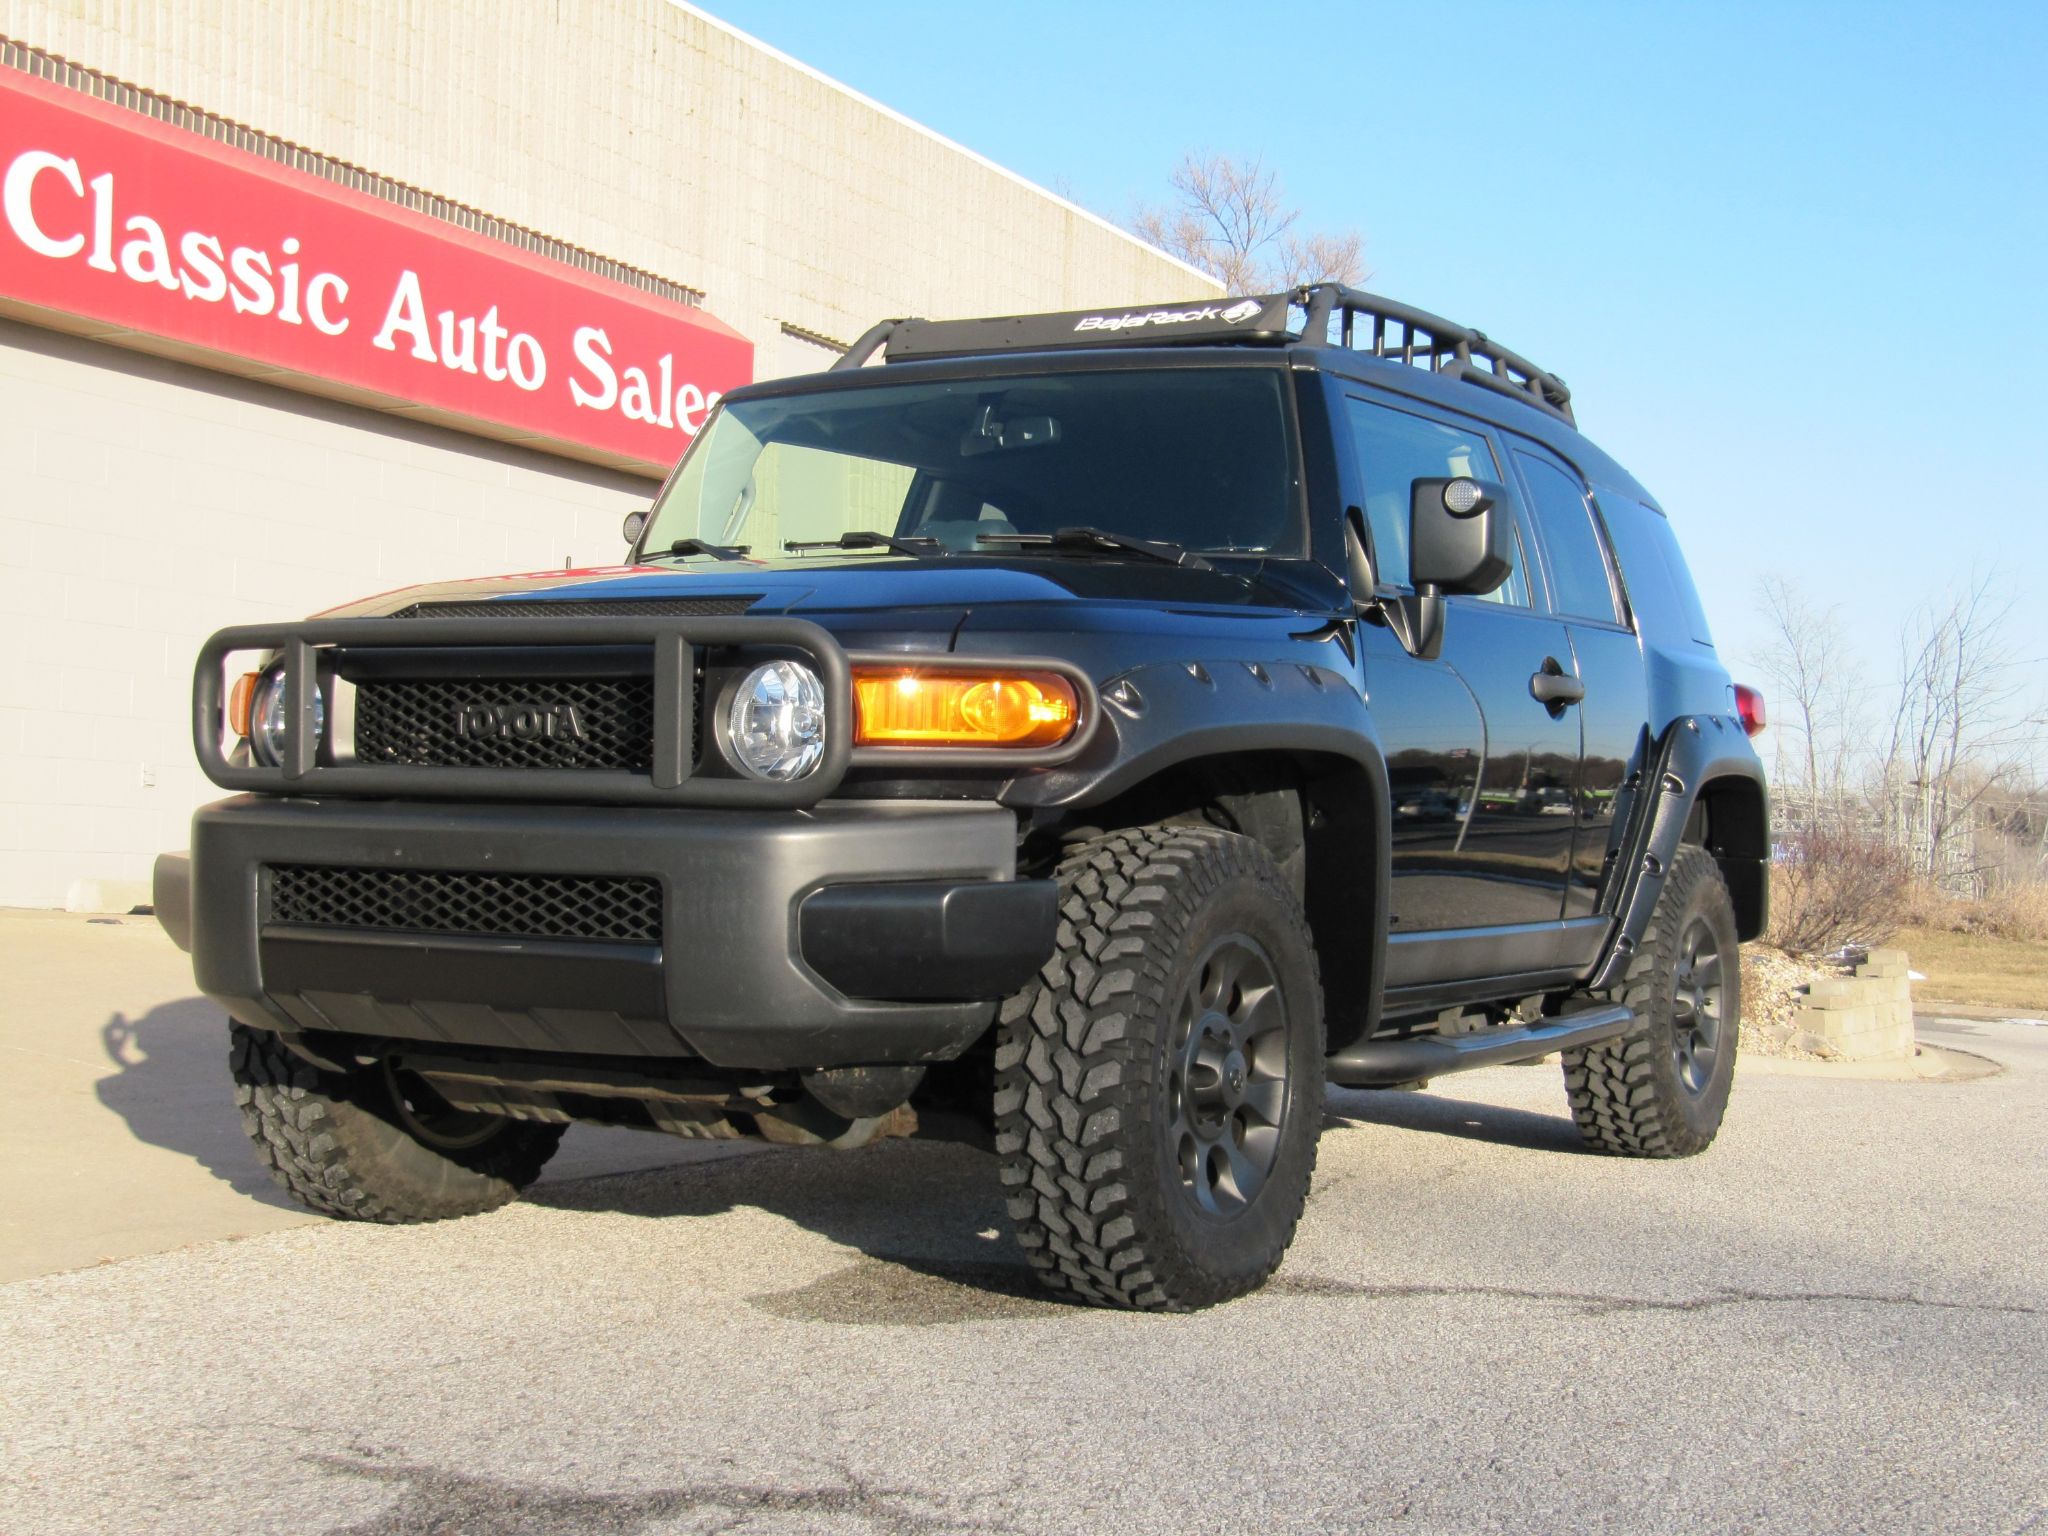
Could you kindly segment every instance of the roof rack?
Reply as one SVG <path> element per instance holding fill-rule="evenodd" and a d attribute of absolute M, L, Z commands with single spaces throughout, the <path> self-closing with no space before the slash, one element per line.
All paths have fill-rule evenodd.
<path fill-rule="evenodd" d="M 880 350 L 888 362 L 1016 351 L 1142 345 L 1333 346 L 1416 367 L 1499 391 L 1574 424 L 1570 392 L 1563 381 L 1473 329 L 1422 310 L 1339 284 L 1326 282 L 1272 295 L 1197 300 L 1186 304 L 947 321 L 912 318 L 883 321 L 864 333 L 833 366 L 834 371 L 860 368 Z"/>

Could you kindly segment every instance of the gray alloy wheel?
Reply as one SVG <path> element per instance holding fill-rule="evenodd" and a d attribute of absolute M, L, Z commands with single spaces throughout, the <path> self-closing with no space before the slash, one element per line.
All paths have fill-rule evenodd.
<path fill-rule="evenodd" d="M 1168 1088 L 1170 1118 L 1168 1136 L 1185 1194 L 1206 1214 L 1232 1215 L 1254 1201 L 1271 1173 L 1278 1154 L 1288 1088 L 1287 1011 L 1271 960 L 1254 939 L 1234 932 L 1216 940 L 1192 967 L 1178 1008 Z"/>

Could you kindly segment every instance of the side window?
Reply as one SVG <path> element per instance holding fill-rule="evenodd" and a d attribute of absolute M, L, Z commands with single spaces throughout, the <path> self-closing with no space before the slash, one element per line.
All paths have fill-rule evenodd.
<path fill-rule="evenodd" d="M 1666 614 L 1682 618 L 1691 639 L 1709 648 L 1714 644 L 1701 601 L 1667 516 L 1626 495 L 1603 489 L 1595 495 L 1639 623 L 1661 622 Z"/>
<path fill-rule="evenodd" d="M 1417 478 L 1464 476 L 1498 481 L 1499 469 L 1488 442 L 1477 432 L 1449 426 L 1353 396 L 1347 398 L 1349 424 L 1360 473 L 1377 580 L 1385 584 L 1409 586 L 1409 517 L 1411 484 Z M 1497 596 L 1498 600 L 1525 606 L 1528 599 L 1518 550 L 1515 571 Z"/>
<path fill-rule="evenodd" d="M 1517 451 L 1515 455 L 1530 489 L 1533 514 L 1549 559 L 1557 611 L 1564 616 L 1619 622 L 1621 617 L 1606 557 L 1586 494 L 1576 480 L 1548 461 Z"/>

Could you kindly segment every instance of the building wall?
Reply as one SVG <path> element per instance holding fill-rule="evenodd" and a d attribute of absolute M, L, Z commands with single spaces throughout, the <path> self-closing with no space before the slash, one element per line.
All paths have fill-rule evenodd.
<path fill-rule="evenodd" d="M 830 355 L 782 334 L 783 323 L 846 341 L 885 316 L 1012 313 L 1189 298 L 1218 292 L 1216 283 L 1125 233 L 675 0 L 432 0 L 355 0 L 279 6 L 274 0 L 0 0 L 0 33 L 707 292 L 706 308 L 756 340 L 761 377 L 818 367 Z"/>
<path fill-rule="evenodd" d="M 193 761 L 188 711 L 192 660 L 207 633 L 228 623 L 297 618 L 357 597 L 420 581 L 617 560 L 622 515 L 650 498 L 646 481 L 0 319 L 0 905 L 121 907 L 140 899 L 155 853 L 184 846 L 191 808 L 217 796 Z"/>
<path fill-rule="evenodd" d="M 754 343 L 760 378 L 820 368 L 834 353 L 783 328 L 849 341 L 879 318 L 1054 310 L 1212 295 L 1214 282 L 1061 200 L 673 0 L 330 0 L 0 0 L 0 35 L 690 287 Z M 193 764 L 187 721 L 190 661 L 205 634 L 225 624 L 301 616 L 361 595 L 426 580 L 612 561 L 621 515 L 650 497 L 651 483 L 0 319 L 0 904 L 118 906 L 139 899 L 155 852 L 184 846 L 190 809 L 213 795 Z"/>

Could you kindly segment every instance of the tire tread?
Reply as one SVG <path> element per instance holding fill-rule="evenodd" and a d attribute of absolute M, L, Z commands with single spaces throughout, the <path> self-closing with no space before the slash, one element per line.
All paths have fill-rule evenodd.
<path fill-rule="evenodd" d="M 1282 1258 L 1284 1240 L 1258 1274 L 1221 1277 L 1201 1270 L 1148 1212 L 1130 1183 L 1153 1172 L 1133 1165 L 1126 1124 L 1145 1126 L 1156 1073 L 1146 1011 L 1163 992 L 1179 935 L 1207 896 L 1229 881 L 1262 881 L 1280 900 L 1310 959 L 1310 996 L 1289 1001 L 1312 1009 L 1320 1030 L 1320 992 L 1313 979 L 1313 946 L 1298 903 L 1264 850 L 1248 838 L 1199 824 L 1170 824 L 1115 832 L 1081 845 L 1058 868 L 1062 888 L 1057 947 L 1035 983 L 1003 1005 L 996 1054 L 996 1145 L 1009 1214 L 1028 1261 L 1044 1286 L 1083 1301 L 1136 1310 L 1184 1310 L 1225 1300 L 1262 1285 Z M 1321 1049 L 1312 1082 L 1299 1085 L 1312 1114 L 1321 1115 Z M 1306 1199 L 1305 1176 L 1283 1217 L 1290 1240 Z"/>

